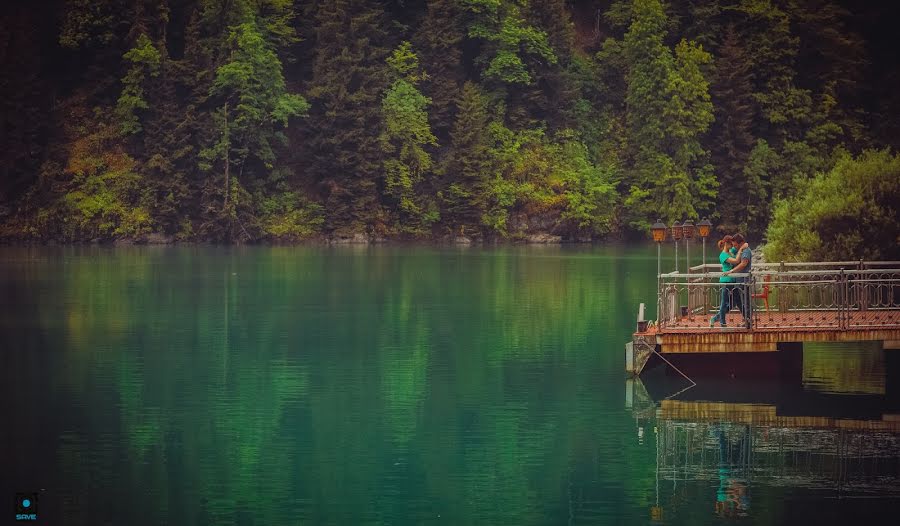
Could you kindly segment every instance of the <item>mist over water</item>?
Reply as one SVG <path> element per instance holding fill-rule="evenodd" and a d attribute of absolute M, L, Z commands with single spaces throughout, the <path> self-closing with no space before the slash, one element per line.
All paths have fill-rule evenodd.
<path fill-rule="evenodd" d="M 655 248 L 639 247 L 402 247 L 258 247 L 0 248 L 0 386 L 7 422 L 0 431 L 1 487 L 11 500 L 16 491 L 41 491 L 39 515 L 52 524 L 609 524 L 630 523 L 712 524 L 734 516 L 756 524 L 835 521 L 881 516 L 897 504 L 900 444 L 889 422 L 898 414 L 895 358 L 875 346 L 806 346 L 801 376 L 791 381 L 747 378 L 702 378 L 697 387 L 667 399 L 684 386 L 661 370 L 650 371 L 643 381 L 625 381 L 623 345 L 632 332 L 638 303 L 655 304 Z"/>

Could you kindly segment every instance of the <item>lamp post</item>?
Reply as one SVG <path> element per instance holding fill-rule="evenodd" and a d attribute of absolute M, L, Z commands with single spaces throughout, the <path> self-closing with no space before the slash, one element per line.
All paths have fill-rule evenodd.
<path fill-rule="evenodd" d="M 667 227 L 659 220 L 651 226 L 651 231 L 654 242 L 657 244 L 657 288 L 657 320 L 660 320 L 661 306 L 661 243 L 665 240 Z"/>
<path fill-rule="evenodd" d="M 694 233 L 695 229 L 694 224 L 692 220 L 688 219 L 682 225 L 683 235 L 685 239 L 686 249 L 686 273 L 690 273 L 689 245 Z"/>
<path fill-rule="evenodd" d="M 711 232 L 712 224 L 708 219 L 704 218 L 704 219 L 697 223 L 698 233 L 702 240 L 703 250 L 703 258 L 702 263 L 704 266 L 704 273 L 706 273 L 706 239 Z"/>
<path fill-rule="evenodd" d="M 671 232 L 675 247 L 675 272 L 678 273 L 678 243 L 682 238 L 682 226 L 680 222 L 676 221 L 672 225 Z"/>

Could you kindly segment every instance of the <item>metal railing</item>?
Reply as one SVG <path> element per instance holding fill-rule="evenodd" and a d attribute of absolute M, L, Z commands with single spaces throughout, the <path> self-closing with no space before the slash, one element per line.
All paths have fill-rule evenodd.
<path fill-rule="evenodd" d="M 726 301 L 725 320 L 727 328 L 780 329 L 854 329 L 900 327 L 900 262 L 817 262 L 805 264 L 776 264 L 754 265 L 752 274 L 733 274 L 734 283 L 720 283 L 723 273 L 710 270 L 719 266 L 703 265 L 690 268 L 688 273 L 669 273 L 659 275 L 658 326 L 670 329 L 702 329 L 721 330 L 721 319 L 714 320 L 714 327 L 710 327 L 710 318 L 719 313 L 721 304 Z"/>

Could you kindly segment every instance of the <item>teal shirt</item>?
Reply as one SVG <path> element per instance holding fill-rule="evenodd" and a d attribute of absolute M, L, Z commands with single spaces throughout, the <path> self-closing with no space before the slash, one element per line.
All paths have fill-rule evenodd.
<path fill-rule="evenodd" d="M 722 268 L 722 272 L 727 272 L 734 268 L 734 266 L 726 261 L 729 257 L 733 257 L 736 253 L 736 249 L 732 248 L 730 252 L 721 251 L 719 258 Z M 731 283 L 735 282 L 735 278 L 728 276 L 722 276 L 719 280 L 720 283 Z"/>

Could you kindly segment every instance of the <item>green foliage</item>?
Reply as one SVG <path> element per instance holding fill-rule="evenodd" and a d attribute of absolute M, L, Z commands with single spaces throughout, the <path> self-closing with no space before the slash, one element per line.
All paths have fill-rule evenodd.
<path fill-rule="evenodd" d="M 0 53 L 11 68 L 0 84 L 0 127 L 6 147 L 0 158 L 0 216 L 4 237 L 106 238 L 161 233 L 178 239 L 235 242 L 350 236 L 361 233 L 379 237 L 422 237 L 436 234 L 515 239 L 544 232 L 571 238 L 644 235 L 650 222 L 708 215 L 720 228 L 762 232 L 773 215 L 772 203 L 795 195 L 849 154 L 869 147 L 895 143 L 889 104 L 874 113 L 867 98 L 891 93 L 891 81 L 871 85 L 866 42 L 849 9 L 834 1 L 715 0 L 709 1 L 614 0 L 600 18 L 586 3 L 563 0 L 430 0 L 410 2 L 251 0 L 188 0 L 181 3 L 65 0 L 58 20 L 26 6 L 2 19 L 11 30 Z M 103 128 L 102 146 L 72 148 Z M 81 163 L 96 167 L 77 177 L 67 167 Z M 61 85 L 56 70 L 72 73 Z M 131 160 L 109 163 L 118 154 Z M 61 49 L 44 49 L 54 39 Z"/>
<path fill-rule="evenodd" d="M 65 166 L 49 165 L 44 177 L 61 181 L 53 192 L 51 200 L 39 209 L 27 220 L 25 228 L 33 235 L 70 240 L 110 240 L 120 238 L 139 238 L 153 230 L 154 222 L 147 208 L 140 205 L 144 184 L 142 177 L 136 173 L 136 161 L 117 144 L 118 132 L 115 126 L 104 124 L 77 137 L 68 146 L 69 156 Z"/>
<path fill-rule="evenodd" d="M 497 80 L 509 84 L 528 84 L 532 82 L 532 75 L 529 70 L 528 61 L 544 61 L 556 64 L 557 58 L 549 44 L 546 33 L 529 25 L 524 18 L 517 2 L 512 0 L 464 0 L 463 4 L 474 16 L 468 32 L 470 37 L 482 39 L 489 44 L 480 60 L 486 67 L 483 72 L 484 78 Z"/>
<path fill-rule="evenodd" d="M 429 118 L 435 134 L 443 140 L 448 138 L 455 111 L 455 102 L 466 75 L 462 62 L 462 51 L 461 46 L 465 37 L 464 10 L 456 0 L 429 0 L 424 20 L 413 37 L 413 43 L 422 62 L 428 65 L 429 76 L 421 81 L 421 89 L 425 95 L 432 99 Z"/>
<path fill-rule="evenodd" d="M 286 146 L 289 140 L 282 130 L 287 127 L 290 117 L 306 116 L 309 106 L 304 97 L 287 91 L 281 64 L 270 43 L 265 40 L 256 22 L 247 21 L 231 29 L 229 41 L 232 48 L 230 60 L 218 68 L 209 93 L 210 97 L 221 102 L 222 106 L 214 115 L 214 122 L 222 134 L 211 145 L 200 151 L 200 168 L 210 170 L 214 167 L 223 167 L 223 206 L 218 210 L 211 206 L 211 222 L 224 223 L 226 240 L 232 236 L 231 231 L 236 220 L 244 237 L 251 236 L 239 218 L 239 206 L 244 205 L 243 213 L 252 215 L 252 202 L 248 195 L 240 200 L 234 190 L 243 191 L 245 183 L 255 187 L 262 183 L 261 178 L 277 167 L 277 148 Z M 282 214 L 276 235 L 306 235 L 305 231 L 291 231 L 293 223 Z M 283 211 L 298 221 L 304 218 L 293 216 L 293 208 Z M 236 173 L 232 176 L 228 169 L 233 169 Z"/>
<path fill-rule="evenodd" d="M 625 203 L 630 213 L 631 223 L 636 229 L 646 231 L 654 215 L 658 215 L 668 222 L 685 217 L 695 217 L 708 211 L 716 194 L 717 182 L 706 160 L 707 154 L 700 141 L 701 136 L 708 128 L 713 119 L 713 108 L 710 100 L 708 84 L 702 69 L 711 62 L 711 56 L 695 44 L 683 40 L 676 46 L 674 54 L 664 43 L 666 20 L 661 3 L 657 0 L 636 0 L 632 6 L 633 20 L 624 38 L 623 49 L 628 67 L 626 103 L 628 110 L 626 116 L 629 147 L 632 157 L 632 167 L 628 178 L 629 190 Z"/>
<path fill-rule="evenodd" d="M 238 163 L 243 163 L 250 157 L 257 159 L 266 169 L 271 169 L 275 161 L 274 146 L 278 143 L 284 144 L 285 138 L 278 128 L 287 127 L 289 118 L 306 115 L 309 105 L 302 96 L 287 92 L 280 61 L 265 40 L 254 22 L 245 22 L 233 29 L 230 38 L 233 49 L 230 61 L 218 68 L 210 92 L 211 96 L 220 98 L 226 103 L 231 103 L 234 110 L 229 126 L 229 134 L 232 138 L 229 148 L 234 150 Z"/>
<path fill-rule="evenodd" d="M 885 150 L 869 150 L 854 158 L 848 155 L 842 156 L 830 171 L 818 174 L 799 189 L 799 194 L 778 201 L 775 206 L 774 216 L 767 231 L 766 256 L 772 260 L 798 261 L 880 259 L 896 260 L 900 255 L 900 222 L 898 214 L 900 199 L 900 157 Z"/>
<path fill-rule="evenodd" d="M 324 221 L 323 212 L 321 205 L 308 202 L 304 197 L 294 192 L 283 192 L 270 196 L 262 196 L 258 198 L 260 205 L 261 220 L 265 233 L 272 238 L 281 241 L 295 241 L 310 237 L 318 233 Z"/>
<path fill-rule="evenodd" d="M 559 171 L 559 179 L 563 184 L 566 206 L 560 218 L 571 222 L 580 230 L 586 230 L 595 236 L 602 236 L 610 233 L 613 219 L 613 213 L 618 200 L 612 167 L 597 166 L 590 161 L 587 147 L 580 142 L 569 140 L 559 147 L 560 158 Z"/>
<path fill-rule="evenodd" d="M 482 213 L 485 208 L 486 194 L 484 190 L 495 171 L 495 161 L 491 149 L 491 142 L 488 131 L 490 120 L 486 98 L 475 84 L 468 82 L 463 87 L 457 104 L 458 108 L 457 117 L 451 132 L 451 149 L 455 154 L 448 157 L 442 169 L 442 180 L 445 186 L 440 196 L 447 213 L 443 214 L 451 229 L 465 234 L 467 228 L 476 231 L 480 230 Z"/>
<path fill-rule="evenodd" d="M 439 219 L 435 205 L 426 201 L 419 187 L 430 174 L 432 163 L 431 155 L 424 148 L 437 145 L 436 137 L 432 134 L 428 121 L 427 108 L 431 101 L 420 92 L 415 84 L 426 75 L 419 72 L 418 59 L 409 42 L 403 42 L 386 61 L 397 78 L 385 94 L 382 103 L 382 110 L 385 124 L 381 139 L 383 152 L 388 155 L 384 162 L 386 194 L 397 200 L 402 231 L 415 234 L 424 234 L 426 228 Z"/>
<path fill-rule="evenodd" d="M 763 181 L 769 181 L 769 172 L 774 173 L 772 163 L 764 160 L 773 153 L 766 142 L 762 141 L 766 151 L 756 151 L 751 131 L 754 117 L 754 106 L 751 81 L 752 67 L 749 54 L 742 46 L 734 26 L 730 24 L 725 32 L 719 55 L 715 62 L 716 68 L 711 90 L 715 107 L 715 120 L 710 135 L 717 138 L 712 147 L 712 160 L 718 172 L 720 185 L 718 210 L 729 211 L 721 216 L 721 220 L 729 230 L 756 231 L 759 226 L 758 219 L 762 217 L 759 209 Z"/>
<path fill-rule="evenodd" d="M 144 110 L 149 107 L 145 97 L 144 85 L 148 77 L 155 77 L 159 75 L 161 59 L 160 53 L 145 34 L 141 34 L 134 47 L 124 55 L 124 59 L 132 64 L 122 81 L 123 87 L 122 93 L 117 102 L 116 112 L 123 134 L 129 135 L 140 132 L 142 128 L 136 110 Z"/>
<path fill-rule="evenodd" d="M 121 9 L 122 5 L 114 0 L 66 0 L 65 5 L 65 13 L 59 38 L 59 42 L 63 47 L 74 48 L 95 44 L 101 46 L 109 45 L 116 38 L 115 29 L 117 18 L 116 8 Z"/>
<path fill-rule="evenodd" d="M 312 104 L 311 114 L 304 138 L 304 163 L 308 164 L 307 175 L 320 191 L 326 212 L 326 229 L 330 234 L 345 235 L 375 231 L 382 233 L 390 227 L 384 224 L 377 182 L 383 180 L 384 156 L 380 139 L 383 127 L 382 102 L 384 90 L 390 85 L 386 62 L 391 49 L 386 44 L 387 37 L 383 11 L 379 5 L 360 1 L 345 2 L 319 2 L 316 11 L 316 46 L 309 94 Z"/>

